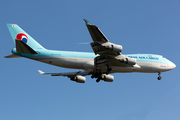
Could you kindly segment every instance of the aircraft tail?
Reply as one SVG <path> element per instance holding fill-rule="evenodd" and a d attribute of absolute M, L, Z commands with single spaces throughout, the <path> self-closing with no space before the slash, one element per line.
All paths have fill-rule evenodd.
<path fill-rule="evenodd" d="M 46 49 L 42 46 L 35 40 L 22 29 L 17 25 L 15 24 L 7 24 L 7 26 L 11 35 L 13 39 L 15 44 L 16 44 L 16 48 L 17 52 L 27 53 L 32 54 L 36 54 L 38 53 L 34 50 L 42 49 Z"/>

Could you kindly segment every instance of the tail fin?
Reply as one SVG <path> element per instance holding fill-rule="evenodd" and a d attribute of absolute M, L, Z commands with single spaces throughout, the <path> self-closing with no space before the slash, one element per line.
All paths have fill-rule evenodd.
<path fill-rule="evenodd" d="M 16 42 L 17 40 L 22 41 L 27 44 L 30 48 L 38 50 L 36 49 L 46 49 L 42 46 L 35 40 L 22 29 L 17 25 L 15 24 L 7 24 L 7 26 L 11 35 L 13 39 L 15 44 L 18 44 Z M 16 46 L 17 48 L 17 45 Z"/>

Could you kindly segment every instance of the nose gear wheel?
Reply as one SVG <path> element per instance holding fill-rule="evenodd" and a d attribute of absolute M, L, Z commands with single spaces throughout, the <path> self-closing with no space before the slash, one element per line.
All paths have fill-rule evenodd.
<path fill-rule="evenodd" d="M 161 74 L 159 71 L 158 75 L 160 76 L 156 79 L 161 80 L 162 79 Z"/>

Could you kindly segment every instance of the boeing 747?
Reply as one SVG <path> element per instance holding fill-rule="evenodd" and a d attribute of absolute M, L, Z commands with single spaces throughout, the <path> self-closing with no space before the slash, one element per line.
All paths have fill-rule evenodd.
<path fill-rule="evenodd" d="M 6 58 L 24 57 L 30 59 L 42 62 L 60 67 L 76 69 L 82 69 L 82 71 L 62 73 L 45 73 L 40 70 L 38 70 L 40 74 L 44 75 L 59 76 L 67 76 L 70 80 L 75 81 L 78 83 L 85 83 L 86 78 L 83 76 L 91 75 L 91 78 L 96 78 L 96 82 L 102 80 L 106 82 L 113 82 L 114 78 L 110 73 L 128 73 L 132 72 L 151 73 L 158 73 L 158 81 L 162 78 L 160 73 L 174 69 L 176 66 L 175 64 L 161 55 L 151 54 L 125 54 L 127 55 L 122 54 L 122 46 L 110 42 L 100 30 L 97 26 L 92 24 L 88 20 L 84 19 L 86 25 L 92 38 L 93 42 L 90 44 L 94 52 L 95 53 L 83 52 L 62 51 L 50 50 L 46 49 L 42 46 L 35 40 L 17 25 L 15 24 L 6 24 L 14 41 L 16 48 L 12 48 L 12 55 L 6 56 Z"/>

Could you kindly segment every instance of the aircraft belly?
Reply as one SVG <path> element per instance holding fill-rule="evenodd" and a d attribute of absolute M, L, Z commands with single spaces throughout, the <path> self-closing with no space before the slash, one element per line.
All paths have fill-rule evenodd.
<path fill-rule="evenodd" d="M 91 63 L 90 65 L 90 63 L 95 60 L 92 59 L 84 58 L 77 58 L 61 57 L 41 57 L 35 58 L 35 57 L 33 58 L 29 58 L 31 59 L 42 62 L 53 65 L 61 67 L 76 69 L 84 69 L 86 66 L 86 69 L 90 69 L 93 68 L 94 64 L 94 61 L 92 65 Z M 89 66 L 88 64 L 89 63 Z"/>
<path fill-rule="evenodd" d="M 137 62 L 137 64 L 142 68 L 137 71 L 138 72 L 146 72 L 144 73 L 149 72 L 153 72 L 152 69 L 152 63 L 150 62 Z"/>
<path fill-rule="evenodd" d="M 123 72 L 121 73 L 130 72 L 136 72 L 138 68 L 130 67 L 122 67 L 116 66 L 112 66 L 112 73 L 121 72 L 119 73 Z"/>

